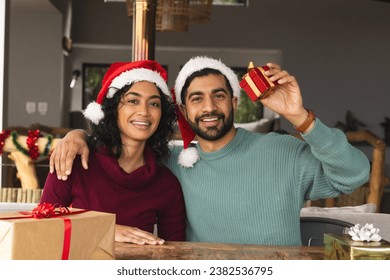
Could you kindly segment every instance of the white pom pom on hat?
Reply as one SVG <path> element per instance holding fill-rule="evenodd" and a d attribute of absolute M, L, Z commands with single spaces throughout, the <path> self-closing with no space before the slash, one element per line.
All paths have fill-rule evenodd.
<path fill-rule="evenodd" d="M 182 104 L 181 94 L 187 79 L 194 73 L 207 68 L 217 70 L 227 78 L 233 91 L 233 96 L 239 100 L 241 89 L 239 85 L 239 81 L 237 76 L 232 69 L 227 66 L 219 60 L 203 56 L 199 56 L 192 58 L 183 66 L 178 75 L 175 82 L 175 86 L 172 92 L 173 99 L 175 103 L 178 117 L 178 123 L 183 141 L 183 151 L 179 154 L 178 163 L 185 168 L 193 167 L 196 162 L 200 159 L 199 153 L 195 147 L 188 147 L 196 135 L 191 128 L 179 109 L 179 105 Z"/>
<path fill-rule="evenodd" d="M 101 106 L 105 98 L 112 98 L 117 91 L 127 85 L 141 81 L 146 81 L 154 83 L 165 95 L 170 96 L 170 93 L 167 84 L 167 72 L 160 64 L 152 60 L 141 60 L 143 61 L 127 62 L 118 62 L 111 64 L 104 77 L 102 83 L 102 87 L 97 96 L 97 100 L 90 103 L 85 110 L 84 113 L 85 118 L 89 119 L 93 124 L 97 125 L 104 117 L 104 113 Z"/>
<path fill-rule="evenodd" d="M 104 118 L 104 113 L 100 104 L 96 103 L 94 100 L 93 102 L 89 103 L 87 107 L 84 111 L 83 113 L 86 118 L 90 120 L 93 124 L 98 125 L 99 121 Z"/>
<path fill-rule="evenodd" d="M 198 151 L 196 147 L 189 147 L 180 152 L 178 159 L 178 163 L 182 166 L 186 168 L 189 168 L 194 166 L 194 165 L 200 158 Z"/>

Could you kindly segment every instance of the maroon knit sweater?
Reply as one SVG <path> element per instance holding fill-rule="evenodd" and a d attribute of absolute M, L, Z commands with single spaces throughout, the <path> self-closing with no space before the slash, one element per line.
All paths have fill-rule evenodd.
<path fill-rule="evenodd" d="M 116 213 L 116 224 L 132 226 L 152 233 L 156 223 L 159 237 L 169 241 L 180 241 L 185 240 L 185 206 L 180 183 L 168 168 L 157 163 L 151 149 L 146 146 L 144 154 L 146 164 L 129 174 L 120 167 L 116 158 L 106 150 L 90 153 L 88 170 L 82 169 L 80 157 L 74 160 L 72 172 L 67 181 L 58 180 L 56 174 L 49 173 L 45 184 L 41 202 L 55 203 L 64 206 L 112 213 Z"/>

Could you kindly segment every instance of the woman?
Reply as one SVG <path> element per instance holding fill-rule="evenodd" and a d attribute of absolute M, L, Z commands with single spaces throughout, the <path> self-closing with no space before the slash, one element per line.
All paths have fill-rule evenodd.
<path fill-rule="evenodd" d="M 174 108 L 169 97 L 169 90 L 166 84 L 167 74 L 161 65 L 153 61 L 139 61 L 128 63 L 115 63 L 111 65 L 104 77 L 102 87 L 95 102 L 90 103 L 84 113 L 85 117 L 91 121 L 92 133 L 87 142 L 91 150 L 88 171 L 82 167 L 79 160 L 74 161 L 72 174 L 67 181 L 59 180 L 55 174 L 49 173 L 45 185 L 41 201 L 65 206 L 112 213 L 116 214 L 115 240 L 119 242 L 131 242 L 137 244 L 163 244 L 164 240 L 179 241 L 185 239 L 185 207 L 180 184 L 176 177 L 160 162 L 169 155 L 168 142 L 173 133 L 173 123 L 175 119 Z M 152 234 L 156 223 L 159 237 Z"/>

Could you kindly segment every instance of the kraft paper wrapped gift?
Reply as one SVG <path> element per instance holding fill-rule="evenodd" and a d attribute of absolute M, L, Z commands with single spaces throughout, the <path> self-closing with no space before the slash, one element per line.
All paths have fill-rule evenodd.
<path fill-rule="evenodd" d="M 361 241 L 353 241 L 350 235 L 346 234 L 325 234 L 324 237 L 325 250 L 324 248 L 325 255 L 325 259 L 332 260 L 390 260 L 390 242 L 385 240 L 365 242 Z"/>
<path fill-rule="evenodd" d="M 114 248 L 115 214 L 92 211 L 88 211 L 77 209 L 70 209 L 72 214 L 39 219 L 33 217 L 28 213 L 16 212 L 0 213 L 0 259 L 29 260 L 46 260 L 77 259 L 81 260 L 94 259 L 114 259 Z"/>
<path fill-rule="evenodd" d="M 244 75 L 244 76 L 240 82 L 240 86 L 246 93 L 250 99 L 254 102 L 267 97 L 270 93 L 270 89 L 276 86 L 278 82 L 273 82 L 263 73 L 268 70 L 269 70 L 269 66 L 254 67 L 250 67 L 253 65 L 252 62 L 248 68 L 248 73 Z"/>

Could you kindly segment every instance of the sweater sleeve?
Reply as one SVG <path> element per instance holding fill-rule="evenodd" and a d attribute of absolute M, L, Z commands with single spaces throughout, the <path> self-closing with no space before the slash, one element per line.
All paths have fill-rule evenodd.
<path fill-rule="evenodd" d="M 41 199 L 41 203 L 47 202 L 48 203 L 56 204 L 67 207 L 71 205 L 72 200 L 71 193 L 71 175 L 66 182 L 58 179 L 56 173 L 48 173 L 48 175 L 44 187 Z"/>
<path fill-rule="evenodd" d="M 316 119 L 315 127 L 308 133 L 302 135 L 305 141 L 298 156 L 297 171 L 300 181 L 299 185 L 304 187 L 303 191 L 306 199 L 317 199 L 329 197 L 334 197 L 346 193 L 350 193 L 368 181 L 370 168 L 370 164 L 364 153 L 351 145 L 342 131 L 338 129 L 325 126 L 319 119 Z"/>
<path fill-rule="evenodd" d="M 160 197 L 160 201 L 165 201 L 163 210 L 161 212 L 158 217 L 157 226 L 158 232 L 158 236 L 168 241 L 184 241 L 185 239 L 186 216 L 186 212 L 182 190 L 179 182 L 175 176 L 169 172 L 172 178 L 170 185 L 169 190 L 165 192 L 164 197 Z"/>

